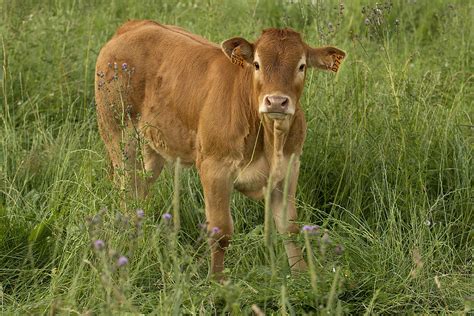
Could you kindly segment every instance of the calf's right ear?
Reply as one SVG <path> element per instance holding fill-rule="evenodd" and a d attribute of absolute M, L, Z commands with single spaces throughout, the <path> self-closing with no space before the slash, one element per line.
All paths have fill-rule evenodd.
<path fill-rule="evenodd" d="M 222 42 L 221 46 L 222 50 L 231 62 L 242 67 L 244 66 L 244 61 L 251 64 L 253 61 L 253 52 L 254 48 L 253 45 L 243 38 L 239 37 L 235 37 Z"/>

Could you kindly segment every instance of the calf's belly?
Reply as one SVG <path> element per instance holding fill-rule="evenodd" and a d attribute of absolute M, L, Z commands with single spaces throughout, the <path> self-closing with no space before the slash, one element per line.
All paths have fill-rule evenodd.
<path fill-rule="evenodd" d="M 168 161 L 173 162 L 179 158 L 184 165 L 190 165 L 194 163 L 196 159 L 196 133 L 193 131 L 186 128 L 178 118 L 175 118 L 167 124 L 159 120 L 149 121 L 145 120 L 141 129 L 145 138 L 145 142 L 155 151 Z"/>

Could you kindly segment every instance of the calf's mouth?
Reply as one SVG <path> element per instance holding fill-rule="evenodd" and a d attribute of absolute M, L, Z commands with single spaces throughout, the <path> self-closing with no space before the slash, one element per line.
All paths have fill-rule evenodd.
<path fill-rule="evenodd" d="M 266 115 L 269 119 L 276 120 L 283 120 L 290 116 L 291 116 L 291 114 L 279 112 L 265 112 L 264 115 Z"/>

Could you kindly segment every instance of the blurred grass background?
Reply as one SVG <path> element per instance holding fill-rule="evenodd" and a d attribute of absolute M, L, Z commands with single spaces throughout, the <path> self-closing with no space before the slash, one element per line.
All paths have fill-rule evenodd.
<path fill-rule="evenodd" d="M 250 314 L 252 303 L 268 314 L 370 313 L 469 313 L 473 304 L 473 116 L 473 3 L 469 1 L 331 1 L 219 1 L 213 0 L 140 2 L 123 0 L 99 1 L 63 1 L 3 0 L 0 6 L 1 55 L 0 210 L 0 311 L 5 314 L 103 314 L 112 313 L 197 314 Z M 177 240 L 160 215 L 170 210 L 173 193 L 173 171 L 167 169 L 154 187 L 151 200 L 144 205 L 145 219 L 138 219 L 133 210 L 121 210 L 119 194 L 108 177 L 105 150 L 98 135 L 94 105 L 94 63 L 99 50 L 123 21 L 138 18 L 176 24 L 216 42 L 238 35 L 254 41 L 266 27 L 290 27 L 302 33 L 306 41 L 314 46 L 330 44 L 345 50 L 349 54 L 338 75 L 309 70 L 302 104 L 308 123 L 308 135 L 304 151 L 297 198 L 301 223 L 320 225 L 327 234 L 310 238 L 317 274 L 317 286 L 312 288 L 309 275 L 290 276 L 280 237 L 274 236 L 275 260 L 272 273 L 269 254 L 263 243 L 263 204 L 251 201 L 235 193 L 232 206 L 236 232 L 226 260 L 228 281 L 224 286 L 207 280 L 208 251 L 204 236 L 197 226 L 204 221 L 202 190 L 195 170 L 187 168 L 181 176 L 181 234 Z M 114 259 L 121 254 L 128 256 L 129 264 L 117 269 Z M 107 248 L 98 252 L 91 244 L 96 239 L 104 240 Z M 297 240 L 305 246 L 302 235 Z"/>

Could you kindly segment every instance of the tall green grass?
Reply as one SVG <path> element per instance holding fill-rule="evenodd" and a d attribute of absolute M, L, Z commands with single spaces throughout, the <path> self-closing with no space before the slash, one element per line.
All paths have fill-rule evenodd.
<path fill-rule="evenodd" d="M 0 311 L 4 314 L 150 313 L 161 314 L 241 314 L 261 310 L 268 314 L 337 313 L 469 313 L 473 303 L 473 117 L 473 5 L 468 1 L 392 1 L 392 5 L 370 1 L 346 1 L 342 7 L 337 1 L 162 1 L 148 4 L 125 0 L 97 1 L 9 1 L 1 2 L 1 69 L 0 234 Z M 145 205 L 130 204 L 128 211 L 122 208 L 120 195 L 109 179 L 107 158 L 96 127 L 93 90 L 94 62 L 99 50 L 122 22 L 130 18 L 147 18 L 181 26 L 217 42 L 238 35 L 254 40 L 265 27 L 291 27 L 303 33 L 306 42 L 316 45 L 332 44 L 349 53 L 338 75 L 309 71 L 302 104 L 308 123 L 308 135 L 304 150 L 297 199 L 300 223 L 320 225 L 319 234 L 296 237 L 314 267 L 308 274 L 290 276 L 281 236 L 272 234 L 270 252 L 264 241 L 264 205 L 234 194 L 232 208 L 236 232 L 226 259 L 227 283 L 218 285 L 207 278 L 209 252 L 205 235 L 198 225 L 204 221 L 202 190 L 195 170 L 187 169 L 180 174 L 180 234 L 176 240 L 173 225 L 160 217 L 173 209 L 173 167 L 163 172 Z M 118 268 L 116 261 L 120 255 L 128 256 L 129 264 Z M 105 241 L 105 249 L 95 249 L 93 243 L 97 238 Z M 146 211 L 142 220 L 134 212 L 139 207 Z"/>

